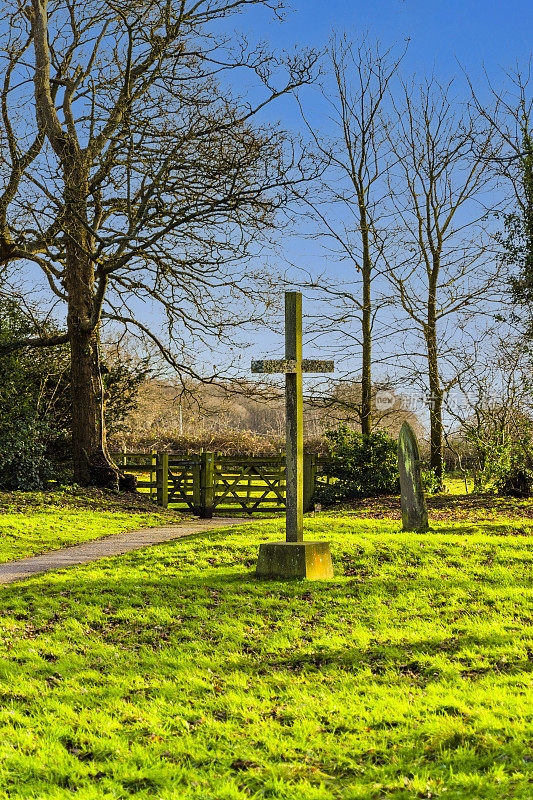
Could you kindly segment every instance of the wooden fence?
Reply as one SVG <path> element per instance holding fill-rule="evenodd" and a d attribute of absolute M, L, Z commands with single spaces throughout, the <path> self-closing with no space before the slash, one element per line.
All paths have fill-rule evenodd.
<path fill-rule="evenodd" d="M 163 507 L 173 507 L 206 518 L 211 517 L 215 511 L 228 513 L 243 512 L 250 515 L 261 512 L 279 513 L 285 510 L 285 460 L 283 456 L 249 457 L 222 456 L 212 452 L 191 455 L 162 452 L 154 453 L 128 453 L 114 454 L 114 458 L 123 470 L 138 475 L 138 489 L 150 492 L 150 497 Z M 312 510 L 316 483 L 328 483 L 327 459 L 307 453 L 304 457 L 304 511 Z"/>

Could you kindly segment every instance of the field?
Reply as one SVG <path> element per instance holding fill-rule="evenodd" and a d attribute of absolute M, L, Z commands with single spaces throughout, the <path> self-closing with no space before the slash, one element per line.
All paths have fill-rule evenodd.
<path fill-rule="evenodd" d="M 260 798 L 290 800 L 446 798 L 450 800 L 529 799 L 533 796 L 533 552 L 531 504 L 470 498 L 470 508 L 454 497 L 431 501 L 432 531 L 426 534 L 401 534 L 394 500 L 373 501 L 306 520 L 306 537 L 331 540 L 336 578 L 328 583 L 259 581 L 252 575 L 259 541 L 282 536 L 279 520 L 248 523 L 242 531 L 205 535 L 1 588 L 0 798 L 143 798 L 221 800 Z"/>

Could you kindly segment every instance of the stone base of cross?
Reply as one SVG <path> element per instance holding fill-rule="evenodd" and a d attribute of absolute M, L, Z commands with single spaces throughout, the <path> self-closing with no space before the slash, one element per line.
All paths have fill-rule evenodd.
<path fill-rule="evenodd" d="M 303 537 L 303 400 L 302 373 L 324 373 L 334 371 L 333 361 L 318 361 L 302 359 L 302 295 L 298 292 L 285 292 L 285 359 L 252 361 L 252 373 L 285 373 L 286 413 L 286 542 L 269 542 L 261 544 L 256 571 L 258 576 L 290 578 L 294 577 L 311 579 L 330 578 L 333 574 L 330 551 L 328 542 L 304 542 Z"/>

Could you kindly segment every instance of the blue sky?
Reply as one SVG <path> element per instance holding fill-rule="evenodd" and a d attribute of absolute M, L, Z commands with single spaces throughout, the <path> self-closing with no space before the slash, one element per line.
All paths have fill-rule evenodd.
<path fill-rule="evenodd" d="M 255 36 L 266 39 L 276 47 L 290 51 L 298 47 L 323 48 L 333 31 L 347 31 L 356 39 L 366 31 L 371 39 L 378 38 L 386 46 L 409 39 L 410 45 L 401 71 L 406 75 L 429 73 L 433 71 L 443 83 L 454 77 L 462 78 L 462 66 L 474 82 L 484 87 L 483 67 L 496 84 L 505 79 L 501 68 L 508 69 L 518 62 L 523 66 L 529 62 L 533 46 L 533 4 L 528 0 L 518 0 L 483 2 L 479 0 L 449 0 L 443 3 L 432 0 L 376 0 L 370 2 L 339 0 L 287 0 L 287 14 L 282 21 L 274 20 L 263 11 L 255 11 L 243 22 L 242 31 L 253 30 Z M 281 102 L 277 110 L 269 109 L 271 115 L 279 114 L 281 122 L 289 126 L 300 126 L 293 106 Z M 233 19 L 229 27 L 236 27 Z"/>
<path fill-rule="evenodd" d="M 386 42 L 408 37 L 413 41 L 407 63 L 411 70 L 430 69 L 434 63 L 437 73 L 453 75 L 457 70 L 457 59 L 468 68 L 478 72 L 483 62 L 491 70 L 519 59 L 528 58 L 532 46 L 533 5 L 527 0 L 519 0 L 484 2 L 480 0 L 450 0 L 443 2 L 416 0 L 375 0 L 371 2 L 349 2 L 345 0 L 295 0 L 293 10 L 282 23 L 270 23 L 264 33 L 266 37 L 287 48 L 295 44 L 320 47 L 333 29 L 346 29 L 358 32 L 369 29 Z"/>
<path fill-rule="evenodd" d="M 307 46 L 322 49 L 333 30 L 346 31 L 356 37 L 367 31 L 387 45 L 410 38 L 410 46 L 401 71 L 407 75 L 414 73 L 421 76 L 432 71 L 444 82 L 456 75 L 464 83 L 459 64 L 463 66 L 475 84 L 481 83 L 483 65 L 497 84 L 502 78 L 501 67 L 511 68 L 518 60 L 522 65 L 528 63 L 533 43 L 532 31 L 533 15 L 531 0 L 519 0 L 483 2 L 479 0 L 450 0 L 446 3 L 429 0 L 376 0 L 369 2 L 338 0 L 287 0 L 291 7 L 283 21 L 272 20 L 265 12 L 255 9 L 241 18 L 228 20 L 228 27 L 234 28 L 239 25 L 241 33 L 252 32 L 252 37 L 264 38 L 277 48 L 291 51 L 296 47 Z M 324 263 L 324 255 L 319 244 L 298 234 L 280 240 L 280 252 L 291 262 L 320 269 Z M 268 120 L 279 120 L 284 128 L 303 129 L 294 101 L 284 101 L 268 108 Z M 258 332 L 253 353 L 257 356 L 282 348 L 282 337 Z M 326 118 L 317 91 L 308 90 L 304 98 L 316 124 Z"/>
<path fill-rule="evenodd" d="M 347 31 L 356 40 L 365 32 L 370 33 L 370 40 L 378 38 L 385 47 L 410 39 L 410 44 L 401 68 L 402 76 L 423 76 L 433 72 L 443 84 L 456 77 L 455 93 L 459 99 L 469 97 L 469 91 L 462 69 L 466 72 L 482 98 L 487 96 L 484 68 L 496 87 L 506 82 L 504 71 L 519 63 L 524 68 L 530 59 L 533 45 L 533 6 L 529 0 L 514 0 L 510 2 L 471 0 L 440 2 L 417 0 L 375 0 L 371 2 L 340 0 L 289 0 L 286 17 L 281 21 L 274 20 L 262 10 L 252 12 L 249 18 L 242 20 L 242 30 L 253 30 L 254 36 L 265 38 L 278 48 L 289 51 L 299 47 L 323 48 L 333 31 Z M 304 238 L 291 236 L 282 246 L 292 264 L 300 258 L 303 266 L 320 267 L 324 251 Z M 265 116 L 269 121 L 278 120 L 284 128 L 303 131 L 303 126 L 296 104 L 288 100 L 269 106 Z M 327 110 L 316 89 L 306 89 L 300 95 L 314 126 L 328 134 Z M 234 18 L 229 26 L 236 26 Z"/>
<path fill-rule="evenodd" d="M 514 0 L 510 2 L 471 0 L 440 2 L 417 0 L 375 0 L 371 2 L 340 0 L 296 0 L 283 22 L 266 21 L 264 16 L 253 17 L 254 33 L 289 51 L 300 46 L 323 48 L 333 30 L 350 32 L 356 40 L 364 31 L 379 39 L 386 46 L 409 39 L 411 43 L 401 69 L 404 76 L 434 73 L 443 84 L 457 76 L 456 93 L 460 99 L 469 95 L 462 69 L 466 72 L 482 98 L 486 96 L 486 82 L 483 75 L 484 68 L 496 87 L 505 82 L 504 70 L 519 64 L 525 68 L 530 60 L 533 43 L 533 6 L 530 0 Z M 281 251 L 293 263 L 318 268 L 327 261 L 318 243 L 297 235 L 282 241 Z M 283 102 L 275 109 L 269 107 L 270 118 L 278 116 L 282 126 L 301 130 L 301 121 L 293 104 Z M 309 89 L 302 97 L 315 125 L 325 122 L 325 109 L 318 94 Z M 282 350 L 282 337 L 266 337 L 274 350 Z M 341 277 L 347 277 L 342 266 L 329 263 L 327 268 Z M 358 356 L 353 361 L 353 370 L 358 371 Z"/>

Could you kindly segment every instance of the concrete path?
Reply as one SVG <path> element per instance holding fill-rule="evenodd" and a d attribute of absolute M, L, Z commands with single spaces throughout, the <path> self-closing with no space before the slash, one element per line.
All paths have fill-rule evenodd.
<path fill-rule="evenodd" d="M 141 529 L 105 537 L 49 552 L 44 554 L 6 563 L 0 565 L 0 584 L 5 584 L 24 579 L 45 572 L 93 562 L 105 558 L 123 554 L 149 546 L 216 529 L 245 524 L 248 520 L 235 518 L 217 518 L 208 520 L 186 520 L 181 524 Z"/>

